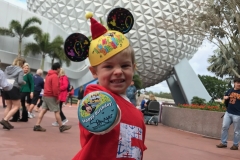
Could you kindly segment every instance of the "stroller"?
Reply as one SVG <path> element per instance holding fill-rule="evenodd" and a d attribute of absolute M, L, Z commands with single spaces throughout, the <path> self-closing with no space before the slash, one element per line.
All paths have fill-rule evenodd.
<path fill-rule="evenodd" d="M 144 111 L 144 119 L 146 124 L 155 124 L 156 126 L 158 125 L 158 121 L 160 106 L 159 102 L 155 101 L 151 101 L 149 104 L 148 109 Z"/>

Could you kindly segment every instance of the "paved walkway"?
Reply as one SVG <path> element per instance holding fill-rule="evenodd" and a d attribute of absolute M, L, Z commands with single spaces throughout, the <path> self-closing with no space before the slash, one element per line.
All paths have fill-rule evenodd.
<path fill-rule="evenodd" d="M 77 107 L 75 106 L 70 108 L 68 107 L 63 108 L 64 112 L 69 120 L 69 124 L 73 126 L 71 130 L 63 133 L 59 133 L 58 127 L 51 126 L 51 123 L 55 121 L 53 113 L 47 113 L 41 125 L 46 128 L 48 132 L 33 132 L 33 127 L 36 121 L 36 118 L 30 120 L 26 123 L 20 122 L 12 123 L 15 128 L 9 131 L 0 128 L 0 160 L 69 160 L 80 150 L 79 139 L 79 133 L 77 115 Z M 240 151 L 232 151 L 229 149 L 232 144 L 230 141 L 229 147 L 225 149 L 219 149 L 214 146 L 219 143 L 219 140 L 204 138 L 202 136 L 170 128 L 159 124 L 159 126 L 147 125 L 146 144 L 148 148 L 144 153 L 144 160 L 221 160 L 240 160 Z M 0 106 L 0 118 L 3 117 L 3 108 Z"/>

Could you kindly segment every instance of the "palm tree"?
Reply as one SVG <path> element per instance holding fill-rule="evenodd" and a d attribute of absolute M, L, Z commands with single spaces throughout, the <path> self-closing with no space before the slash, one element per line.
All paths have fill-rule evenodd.
<path fill-rule="evenodd" d="M 36 23 L 41 24 L 41 20 L 36 17 L 33 17 L 26 20 L 22 26 L 19 21 L 15 20 L 12 20 L 9 25 L 9 28 L 10 29 L 1 27 L 0 30 L 0 35 L 7 36 L 15 37 L 15 36 L 19 38 L 18 54 L 19 58 L 21 56 L 22 48 L 22 41 L 24 37 L 28 37 L 33 34 L 41 34 L 41 29 L 39 27 L 32 25 L 32 24 Z"/>
<path fill-rule="evenodd" d="M 32 55 L 40 54 L 42 55 L 41 66 L 40 68 L 43 70 L 44 68 L 44 62 L 47 55 L 51 56 L 52 54 L 56 52 L 56 48 L 60 48 L 63 44 L 63 38 L 60 36 L 55 37 L 51 43 L 50 41 L 50 37 L 49 33 L 44 33 L 40 34 L 36 34 L 34 37 L 34 41 L 35 39 L 36 43 L 29 43 L 25 45 L 24 55 L 26 56 L 30 53 L 34 54 Z"/>
<path fill-rule="evenodd" d="M 231 48 L 233 47 L 229 45 L 224 45 L 224 46 L 221 47 L 213 51 L 216 53 L 209 58 L 208 57 L 208 61 L 211 65 L 207 68 L 208 70 L 209 71 L 215 73 L 215 75 L 220 77 L 223 78 L 223 76 L 227 76 L 231 77 L 236 76 L 236 73 L 234 72 L 235 70 L 238 74 L 240 70 L 240 65 L 239 54 L 235 54 Z M 226 59 L 227 57 L 228 61 Z M 227 48 L 225 47 L 227 46 Z"/>
<path fill-rule="evenodd" d="M 69 58 L 67 58 L 67 56 L 65 54 L 63 47 L 59 46 L 61 47 L 56 48 L 51 54 L 48 55 L 51 57 L 51 62 L 52 66 L 56 58 L 58 60 L 61 65 L 64 61 L 68 67 L 70 66 L 71 62 Z"/>

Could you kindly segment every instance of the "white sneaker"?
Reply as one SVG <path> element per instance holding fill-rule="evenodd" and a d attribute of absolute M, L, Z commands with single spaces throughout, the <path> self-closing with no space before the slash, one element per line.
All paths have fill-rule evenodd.
<path fill-rule="evenodd" d="M 35 118 L 35 114 L 33 113 L 31 113 L 32 117 Z"/>
<path fill-rule="evenodd" d="M 68 121 L 68 119 L 66 119 L 62 121 L 62 125 L 65 125 Z"/>
<path fill-rule="evenodd" d="M 53 121 L 52 126 L 59 126 L 58 122 L 54 122 Z"/>
<path fill-rule="evenodd" d="M 68 107 L 73 107 L 71 105 Z"/>
<path fill-rule="evenodd" d="M 63 104 L 63 107 L 66 107 L 66 104 Z"/>
<path fill-rule="evenodd" d="M 29 112 L 28 113 L 28 118 L 33 118 L 32 114 Z"/>

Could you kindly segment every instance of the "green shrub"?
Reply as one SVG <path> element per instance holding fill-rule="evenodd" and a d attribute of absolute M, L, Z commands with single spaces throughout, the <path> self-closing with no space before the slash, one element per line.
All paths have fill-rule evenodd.
<path fill-rule="evenodd" d="M 195 96 L 194 96 L 191 101 L 192 104 L 202 105 L 206 103 L 206 100 L 202 98 Z"/>

